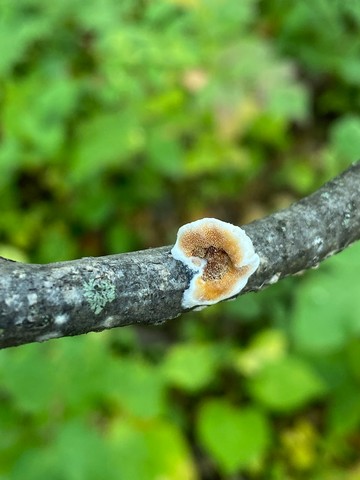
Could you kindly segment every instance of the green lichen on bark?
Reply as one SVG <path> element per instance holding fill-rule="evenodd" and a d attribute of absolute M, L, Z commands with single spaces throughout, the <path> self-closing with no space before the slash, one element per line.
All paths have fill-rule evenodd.
<path fill-rule="evenodd" d="M 93 278 L 88 281 L 85 281 L 83 286 L 84 290 L 84 296 L 87 300 L 91 309 L 95 314 L 99 314 L 103 309 L 107 303 L 111 302 L 116 298 L 115 290 L 115 286 L 110 281 L 98 278 Z"/>

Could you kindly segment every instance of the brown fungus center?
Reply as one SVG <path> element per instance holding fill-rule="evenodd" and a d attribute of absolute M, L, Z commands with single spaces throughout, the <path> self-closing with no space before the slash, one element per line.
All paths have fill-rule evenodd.
<path fill-rule="evenodd" d="M 213 246 L 209 246 L 208 248 L 203 248 L 201 253 L 197 251 L 196 255 L 207 260 L 207 263 L 204 269 L 202 277 L 203 281 L 212 281 L 219 280 L 233 267 L 232 262 L 228 254 L 222 249 L 217 248 Z"/>

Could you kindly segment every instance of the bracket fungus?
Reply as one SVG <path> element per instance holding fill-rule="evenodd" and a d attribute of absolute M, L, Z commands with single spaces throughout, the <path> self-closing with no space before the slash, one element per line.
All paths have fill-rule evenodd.
<path fill-rule="evenodd" d="M 214 304 L 222 300 L 235 296 L 244 288 L 249 278 L 258 268 L 260 261 L 259 256 L 256 254 L 251 240 L 242 228 L 213 218 L 204 218 L 184 225 L 178 230 L 176 242 L 171 251 L 172 256 L 183 263 L 194 272 L 188 288 L 184 292 L 182 302 L 183 308 L 191 308 L 197 306 Z"/>

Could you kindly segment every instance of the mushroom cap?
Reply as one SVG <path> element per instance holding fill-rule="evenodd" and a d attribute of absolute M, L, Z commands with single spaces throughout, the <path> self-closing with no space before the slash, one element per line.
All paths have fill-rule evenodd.
<path fill-rule="evenodd" d="M 200 305 L 209 305 L 234 296 L 240 292 L 246 284 L 250 275 L 258 268 L 260 262 L 259 257 L 255 252 L 251 239 L 247 235 L 241 228 L 214 218 L 204 218 L 185 225 L 179 229 L 176 242 L 171 251 L 174 258 L 182 262 L 194 272 L 188 289 L 184 291 L 182 305 L 185 309 Z"/>

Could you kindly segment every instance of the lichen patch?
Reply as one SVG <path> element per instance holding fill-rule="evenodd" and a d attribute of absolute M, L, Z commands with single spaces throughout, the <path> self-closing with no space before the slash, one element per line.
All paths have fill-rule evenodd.
<path fill-rule="evenodd" d="M 103 309 L 107 303 L 112 302 L 116 297 L 115 289 L 115 285 L 107 279 L 97 278 L 93 278 L 88 281 L 84 282 L 83 288 L 84 290 L 84 296 L 88 302 L 91 309 L 95 314 L 99 314 Z"/>

